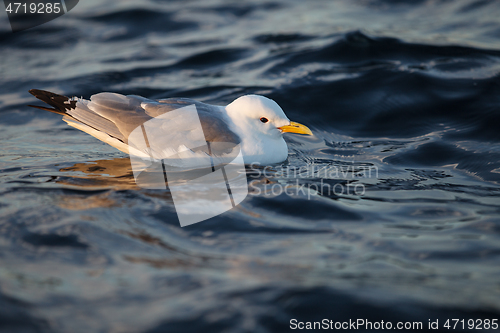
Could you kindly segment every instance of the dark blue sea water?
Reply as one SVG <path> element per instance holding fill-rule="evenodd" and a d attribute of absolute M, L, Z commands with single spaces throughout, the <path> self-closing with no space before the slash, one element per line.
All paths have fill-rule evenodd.
<path fill-rule="evenodd" d="M 290 332 L 290 320 L 347 322 L 363 319 L 375 322 L 423 322 L 423 328 L 439 319 L 439 331 L 467 331 L 469 320 L 500 319 L 500 1 L 477 0 L 225 1 L 86 1 L 82 1 L 69 13 L 49 23 L 13 35 L 4 14 L 0 20 L 0 332 Z M 27 90 L 34 88 L 85 98 L 102 91 L 141 95 L 150 98 L 187 97 L 222 105 L 251 92 L 273 98 L 293 120 L 309 125 L 315 137 L 286 135 L 290 150 L 288 161 L 263 173 L 260 168 L 249 174 L 253 192 L 239 207 L 207 221 L 180 228 L 169 192 L 140 189 L 135 185 L 127 155 L 63 123 L 58 115 L 25 106 L 37 103 Z M 274 184 L 282 188 L 307 188 L 307 193 L 271 193 Z M 453 330 L 444 328 L 447 319 L 465 320 Z"/>

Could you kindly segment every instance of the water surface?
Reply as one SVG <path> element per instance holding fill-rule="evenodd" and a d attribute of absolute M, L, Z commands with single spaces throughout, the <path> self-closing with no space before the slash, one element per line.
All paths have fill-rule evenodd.
<path fill-rule="evenodd" d="M 290 319 L 347 321 L 362 318 L 374 321 L 421 321 L 426 325 L 429 320 L 499 318 L 500 310 L 500 147 L 500 4 L 494 1 L 475 0 L 406 2 L 390 0 L 342 1 L 208 1 L 80 2 L 69 14 L 34 29 L 12 34 L 6 20 L 0 21 L 0 137 L 2 141 L 0 164 L 0 328 L 9 332 L 287 332 Z M 291 119 L 309 125 L 316 137 L 286 136 L 290 150 L 289 160 L 264 174 L 261 168 L 248 173 L 252 193 L 238 208 L 204 222 L 180 228 L 169 192 L 140 189 L 135 185 L 126 155 L 67 125 L 57 115 L 26 107 L 35 100 L 28 92 L 32 87 L 86 98 L 103 90 L 152 98 L 187 97 L 222 105 L 246 93 L 264 94 L 279 103 Z M 274 184 L 291 189 L 305 187 L 307 192 L 271 193 Z"/>

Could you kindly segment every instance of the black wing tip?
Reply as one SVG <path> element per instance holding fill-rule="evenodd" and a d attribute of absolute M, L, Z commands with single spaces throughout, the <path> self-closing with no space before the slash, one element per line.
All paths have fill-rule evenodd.
<path fill-rule="evenodd" d="M 67 115 L 67 111 L 76 108 L 76 102 L 65 96 L 56 94 L 48 91 L 36 89 L 30 89 L 29 93 L 36 97 L 38 99 L 53 107 L 52 109 L 50 108 L 38 106 L 29 105 L 29 106 L 63 115 Z"/>
<path fill-rule="evenodd" d="M 28 92 L 34 96 L 38 98 L 46 98 L 57 97 L 69 99 L 68 97 L 50 92 L 48 91 L 37 89 L 30 89 Z"/>
<path fill-rule="evenodd" d="M 49 108 L 41 106 L 31 105 L 27 105 L 27 106 L 43 110 L 55 113 L 61 115 L 66 115 L 66 113 L 64 113 L 53 108 Z"/>
<path fill-rule="evenodd" d="M 37 98 L 41 99 L 40 98 L 40 97 L 45 96 L 49 97 L 52 96 L 62 96 L 51 92 L 43 90 L 37 89 L 30 89 L 28 92 Z"/>

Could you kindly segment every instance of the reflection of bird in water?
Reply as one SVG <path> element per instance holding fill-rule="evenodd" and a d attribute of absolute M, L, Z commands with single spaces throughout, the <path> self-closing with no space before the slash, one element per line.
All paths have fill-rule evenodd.
<path fill-rule="evenodd" d="M 113 93 L 101 93 L 91 96 L 90 100 L 71 98 L 32 88 L 31 94 L 54 108 L 35 106 L 34 107 L 60 114 L 68 124 L 89 134 L 124 152 L 139 157 L 148 158 L 152 156 L 153 144 L 139 147 L 129 140 L 134 129 L 141 128 L 147 121 L 167 115 L 172 115 L 168 120 L 157 125 L 161 131 L 164 141 L 168 144 L 169 156 L 177 156 L 170 163 L 168 158 L 163 162 L 168 165 L 178 166 L 174 163 L 187 163 L 208 152 L 192 149 L 199 146 L 199 131 L 194 130 L 192 119 L 186 119 L 186 114 L 171 112 L 184 107 L 194 105 L 204 134 L 203 142 L 213 147 L 211 154 L 218 146 L 217 156 L 229 155 L 237 144 L 241 150 L 245 164 L 268 164 L 281 162 L 287 159 L 288 147 L 282 136 L 285 132 L 312 135 L 311 131 L 304 125 L 290 121 L 276 102 L 263 96 L 255 95 L 242 96 L 226 106 L 215 106 L 184 98 L 173 98 L 156 101 L 133 95 L 126 96 Z"/>
<path fill-rule="evenodd" d="M 63 175 L 56 178 L 56 182 L 68 185 L 87 188 L 104 188 L 127 189 L 137 188 L 134 179 L 129 158 L 113 158 L 115 159 L 90 161 L 85 163 L 77 163 L 70 167 L 60 169 L 61 172 L 67 172 L 68 177 Z M 84 173 L 84 176 L 76 175 L 72 174 L 72 172 L 77 172 Z"/>
<path fill-rule="evenodd" d="M 115 158 L 113 159 L 91 161 L 83 163 L 77 163 L 70 167 L 62 168 L 58 171 L 67 172 L 69 176 L 58 176 L 55 182 L 74 186 L 92 188 L 100 188 L 129 189 L 137 189 L 136 181 L 134 179 L 130 158 Z M 183 177 L 190 174 L 186 172 L 180 171 L 176 173 L 171 172 L 173 182 L 180 181 L 187 180 L 188 178 Z M 83 176 L 69 173 L 70 172 L 80 172 L 86 174 Z M 203 172 L 202 168 L 199 172 Z"/>
<path fill-rule="evenodd" d="M 63 174 L 55 177 L 55 182 L 61 184 L 69 186 L 73 189 L 82 191 L 83 196 L 73 195 L 65 195 L 58 199 L 58 205 L 69 209 L 76 210 L 100 207 L 109 207 L 117 205 L 114 199 L 109 198 L 110 191 L 103 192 L 100 190 L 140 190 L 134 179 L 129 158 L 115 158 L 107 160 L 99 160 L 82 163 L 77 163 L 72 166 L 59 169 Z M 160 198 L 165 202 L 172 202 L 172 198 L 169 191 L 158 191 L 142 190 L 143 195 Z M 88 194 L 95 193 L 92 195 Z"/>

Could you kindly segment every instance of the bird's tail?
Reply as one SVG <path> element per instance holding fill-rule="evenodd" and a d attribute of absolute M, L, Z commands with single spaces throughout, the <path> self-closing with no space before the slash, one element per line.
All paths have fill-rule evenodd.
<path fill-rule="evenodd" d="M 58 114 L 63 115 L 67 115 L 67 111 L 76 108 L 76 101 L 68 97 L 60 95 L 50 92 L 36 89 L 32 89 L 28 91 L 34 96 L 54 108 L 50 108 L 41 106 L 29 105 L 28 106 L 48 111 Z"/>

